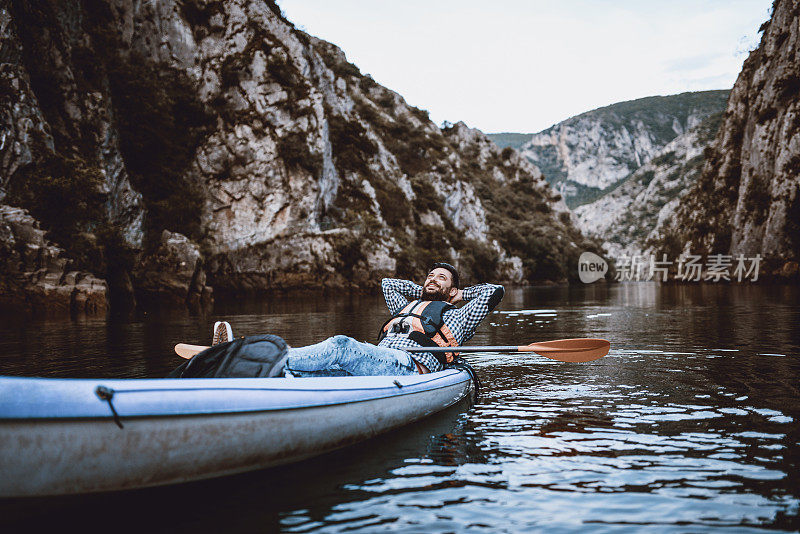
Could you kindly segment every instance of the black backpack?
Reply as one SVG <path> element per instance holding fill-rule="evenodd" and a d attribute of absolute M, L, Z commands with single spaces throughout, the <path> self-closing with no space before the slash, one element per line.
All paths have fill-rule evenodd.
<path fill-rule="evenodd" d="M 232 341 L 215 345 L 197 354 L 170 373 L 166 378 L 245 378 L 282 377 L 288 355 L 288 347 L 285 341 L 276 335 L 265 334 L 236 339 Z"/>

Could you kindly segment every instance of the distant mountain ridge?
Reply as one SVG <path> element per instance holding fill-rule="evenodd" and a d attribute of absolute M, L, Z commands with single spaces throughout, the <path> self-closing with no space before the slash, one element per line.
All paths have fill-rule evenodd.
<path fill-rule="evenodd" d="M 664 222 L 672 216 L 681 199 L 699 177 L 705 162 L 705 152 L 717 133 L 724 114 L 720 112 L 709 117 L 700 124 L 671 141 L 653 158 L 595 201 L 578 207 L 574 211 L 579 220 L 579 226 L 586 234 L 602 239 L 610 257 L 617 258 L 642 254 L 649 249 L 649 241 L 657 235 Z"/>
<path fill-rule="evenodd" d="M 488 135 L 500 146 L 516 148 L 542 171 L 548 182 L 562 194 L 568 206 L 573 207 L 595 200 L 604 189 L 611 188 L 647 162 L 675 138 L 696 126 L 709 116 L 724 110 L 730 91 L 726 90 L 699 91 L 667 96 L 654 96 L 613 104 L 577 115 L 536 134 L 523 134 L 505 133 Z"/>
<path fill-rule="evenodd" d="M 508 147 L 519 150 L 523 145 L 530 141 L 535 134 L 531 133 L 523 133 L 503 132 L 501 133 L 486 134 L 490 139 L 502 149 Z"/>

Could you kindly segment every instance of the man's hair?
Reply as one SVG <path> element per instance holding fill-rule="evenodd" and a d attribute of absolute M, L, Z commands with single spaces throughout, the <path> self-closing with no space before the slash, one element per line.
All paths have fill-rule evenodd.
<path fill-rule="evenodd" d="M 444 262 L 435 262 L 432 266 L 429 272 L 437 268 L 442 268 L 450 272 L 452 279 L 452 286 L 455 288 L 459 288 L 459 275 L 457 269 L 452 265 L 448 263 Z"/>

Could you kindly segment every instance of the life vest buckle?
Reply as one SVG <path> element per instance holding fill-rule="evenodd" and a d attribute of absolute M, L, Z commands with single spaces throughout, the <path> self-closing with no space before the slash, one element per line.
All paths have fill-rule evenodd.
<path fill-rule="evenodd" d="M 403 322 L 398 322 L 393 325 L 391 331 L 392 333 L 401 334 L 405 334 L 409 333 L 410 329 L 410 324 Z"/>

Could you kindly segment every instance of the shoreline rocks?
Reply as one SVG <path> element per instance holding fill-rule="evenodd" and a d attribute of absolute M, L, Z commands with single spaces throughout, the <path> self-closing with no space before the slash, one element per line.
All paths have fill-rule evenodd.
<path fill-rule="evenodd" d="M 40 228 L 38 222 L 23 209 L 0 204 L 0 295 L 0 307 L 46 314 L 77 314 L 98 315 L 105 314 L 108 308 L 108 289 L 106 281 L 89 272 L 73 270 L 71 261 L 65 257 L 65 251 L 49 242 Z"/>

